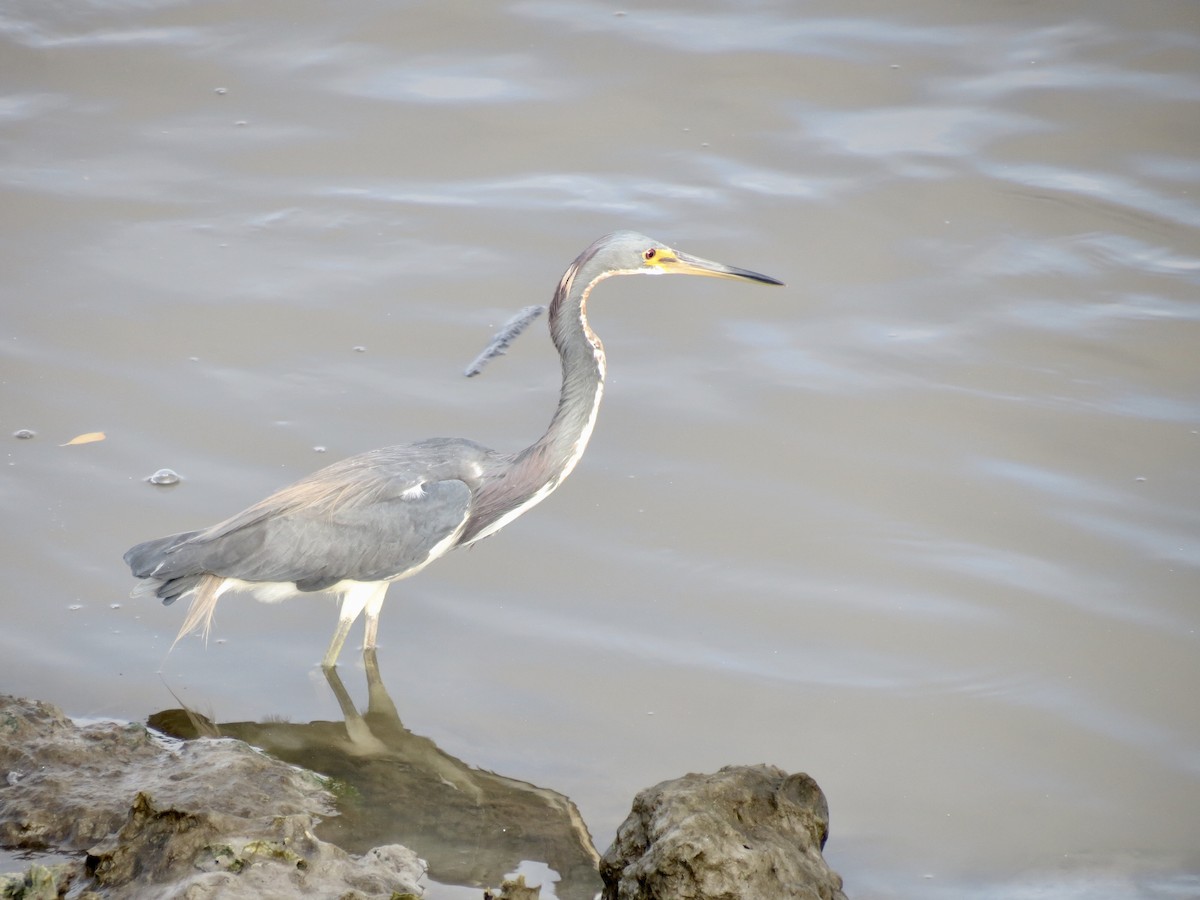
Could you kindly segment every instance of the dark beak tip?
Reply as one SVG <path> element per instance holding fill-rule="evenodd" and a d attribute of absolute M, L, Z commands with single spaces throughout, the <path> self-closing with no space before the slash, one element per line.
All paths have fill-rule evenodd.
<path fill-rule="evenodd" d="M 773 277 L 752 270 L 730 267 L 732 273 L 736 277 L 764 284 L 779 286 L 785 286 L 782 281 Z"/>

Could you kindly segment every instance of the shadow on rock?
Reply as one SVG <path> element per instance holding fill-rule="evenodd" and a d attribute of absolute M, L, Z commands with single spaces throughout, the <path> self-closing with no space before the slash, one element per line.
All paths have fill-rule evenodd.
<path fill-rule="evenodd" d="M 233 737 L 262 749 L 275 757 L 333 779 L 339 815 L 325 819 L 316 830 L 321 837 L 354 854 L 381 844 L 399 843 L 414 850 L 427 864 L 430 877 L 442 883 L 483 888 L 498 884 L 524 860 L 542 861 L 561 876 L 554 889 L 560 900 L 591 900 L 602 886 L 597 872 L 598 853 L 575 805 L 561 793 L 474 768 L 442 751 L 430 740 L 406 729 L 380 677 L 374 652 L 364 652 L 368 691 L 367 712 L 358 713 L 335 669 L 325 672 L 345 719 L 339 722 L 281 723 L 214 723 L 187 710 L 168 710 L 149 717 L 151 727 L 178 738 Z"/>

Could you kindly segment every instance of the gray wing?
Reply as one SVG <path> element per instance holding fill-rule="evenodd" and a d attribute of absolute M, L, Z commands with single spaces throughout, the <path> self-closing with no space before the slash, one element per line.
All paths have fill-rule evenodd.
<path fill-rule="evenodd" d="M 300 590 L 317 591 L 343 580 L 378 581 L 394 578 L 428 562 L 433 552 L 447 549 L 469 518 L 473 490 L 489 451 L 468 441 L 437 440 L 367 453 L 339 462 L 275 494 L 235 516 L 208 529 L 145 542 L 125 554 L 135 576 L 160 582 L 155 592 L 167 602 L 190 588 L 201 574 L 210 574 L 258 582 L 294 582 Z"/>
<path fill-rule="evenodd" d="M 228 529 L 211 538 L 202 533 L 180 548 L 198 554 L 207 573 L 257 582 L 294 582 L 300 590 L 320 590 L 345 579 L 370 582 L 392 579 L 427 562 L 432 551 L 462 528 L 469 515 L 471 491 L 463 481 L 452 480 L 410 485 L 400 492 L 328 511 L 318 509 L 294 508 Z"/>

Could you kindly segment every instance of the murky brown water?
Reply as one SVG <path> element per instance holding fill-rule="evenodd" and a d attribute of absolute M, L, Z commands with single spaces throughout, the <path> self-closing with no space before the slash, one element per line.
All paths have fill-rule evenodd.
<path fill-rule="evenodd" d="M 599 288 L 590 310 L 609 351 L 609 390 L 589 454 L 559 494 L 501 535 L 395 589 L 382 620 L 380 663 L 405 726 L 454 758 L 571 797 L 603 849 L 639 787 L 692 770 L 763 761 L 811 773 L 828 793 L 833 819 L 828 856 L 857 898 L 1183 896 L 1200 892 L 1200 299 L 1200 10 L 1192 3 L 670 3 L 655 5 L 113 2 L 51 5 L 30 0 L 0 12 L 1 438 L 4 442 L 0 689 L 50 700 L 78 715 L 141 719 L 180 700 L 220 721 L 339 720 L 339 706 L 316 668 L 335 621 L 330 602 L 222 603 L 210 647 L 191 639 L 165 656 L 183 610 L 131 603 L 121 553 L 136 540 L 211 523 L 321 464 L 366 448 L 438 434 L 462 434 L 506 450 L 526 445 L 547 422 L 557 394 L 557 362 L 540 329 L 478 380 L 459 376 L 496 324 L 521 305 L 547 300 L 565 264 L 594 237 L 620 226 L 788 281 L 782 291 L 688 280 L 622 279 Z M 185 480 L 164 490 L 142 480 L 165 465 Z M 60 448 L 73 435 L 99 429 L 106 442 Z M 467 896 L 466 888 L 431 884 L 430 898 Z M 342 674 L 364 704 L 349 652 Z"/>

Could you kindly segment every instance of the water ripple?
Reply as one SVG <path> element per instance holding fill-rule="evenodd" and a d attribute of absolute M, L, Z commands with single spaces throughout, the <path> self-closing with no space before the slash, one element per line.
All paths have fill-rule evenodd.
<path fill-rule="evenodd" d="M 548 79 L 537 72 L 532 59 L 523 56 L 509 55 L 496 57 L 453 60 L 417 58 L 400 65 L 357 66 L 332 82 L 341 90 L 352 95 L 391 101 L 406 101 L 443 105 L 447 104 L 512 102 L 549 99 L 559 92 Z"/>
<path fill-rule="evenodd" d="M 1004 164 L 981 160 L 980 167 L 982 172 L 1002 181 L 1008 181 L 1035 192 L 1034 196 L 1044 196 L 1043 192 L 1052 191 L 1119 208 L 1130 208 L 1146 221 L 1168 221 L 1191 228 L 1200 228 L 1200 207 L 1177 196 L 1168 195 L 1114 173 L 1094 171 L 1035 163 L 1017 164 Z"/>
<path fill-rule="evenodd" d="M 1034 117 L 979 107 L 938 105 L 881 108 L 848 112 L 808 110 L 800 114 L 805 135 L 821 140 L 840 151 L 858 156 L 888 158 L 898 154 L 918 154 L 959 157 L 975 155 L 998 137 L 1052 130 L 1050 126 Z"/>
<path fill-rule="evenodd" d="M 190 27 L 153 27 L 118 28 L 108 25 L 99 30 L 67 32 L 53 30 L 42 25 L 5 16 L 0 18 L 0 34 L 25 47 L 36 50 L 50 50 L 89 47 L 113 48 L 154 45 L 164 45 L 178 47 L 201 47 L 209 42 L 210 36 L 206 29 Z"/>
<path fill-rule="evenodd" d="M 663 214 L 661 203 L 664 197 L 707 205 L 724 203 L 724 194 L 715 188 L 684 183 L 641 179 L 634 177 L 601 177 L 580 173 L 563 172 L 519 175 L 503 179 L 435 183 L 428 180 L 387 184 L 376 182 L 369 188 L 332 188 L 321 192 L 328 196 L 356 196 L 389 203 L 456 206 L 478 206 L 499 209 L 560 211 L 567 208 L 635 214 L 647 218 L 660 218 Z"/>
<path fill-rule="evenodd" d="M 970 28 L 916 26 L 897 18 L 809 18 L 748 10 L 707 14 L 690 9 L 685 12 L 645 9 L 614 15 L 611 6 L 584 2 L 532 2 L 519 3 L 514 10 L 532 18 L 565 24 L 575 30 L 612 32 L 623 38 L 648 42 L 668 49 L 695 53 L 774 52 L 796 55 L 862 59 L 867 48 L 957 46 L 969 38 Z"/>
<path fill-rule="evenodd" d="M 1155 73 L 1098 64 L 1066 64 L 1037 65 L 1027 59 L 1022 67 L 990 72 L 976 77 L 946 82 L 946 93 L 991 103 L 1021 91 L 1068 90 L 1092 93 L 1098 90 L 1128 92 L 1160 100 L 1175 100 L 1194 101 L 1200 98 L 1200 87 L 1196 79 L 1177 74 Z"/>
<path fill-rule="evenodd" d="M 1057 518 L 1082 532 L 1106 537 L 1146 558 L 1167 560 L 1200 569 L 1200 514 L 1185 505 L 1163 509 L 1160 503 L 1127 490 L 1118 490 L 1079 475 L 1000 458 L 982 458 L 975 462 L 976 469 L 986 475 L 1012 484 L 1019 490 L 1045 495 L 1047 501 L 1042 505 Z M 1139 609 L 1135 618 L 1144 619 L 1146 610 Z M 1136 412 L 1145 413 L 1140 404 Z"/>

